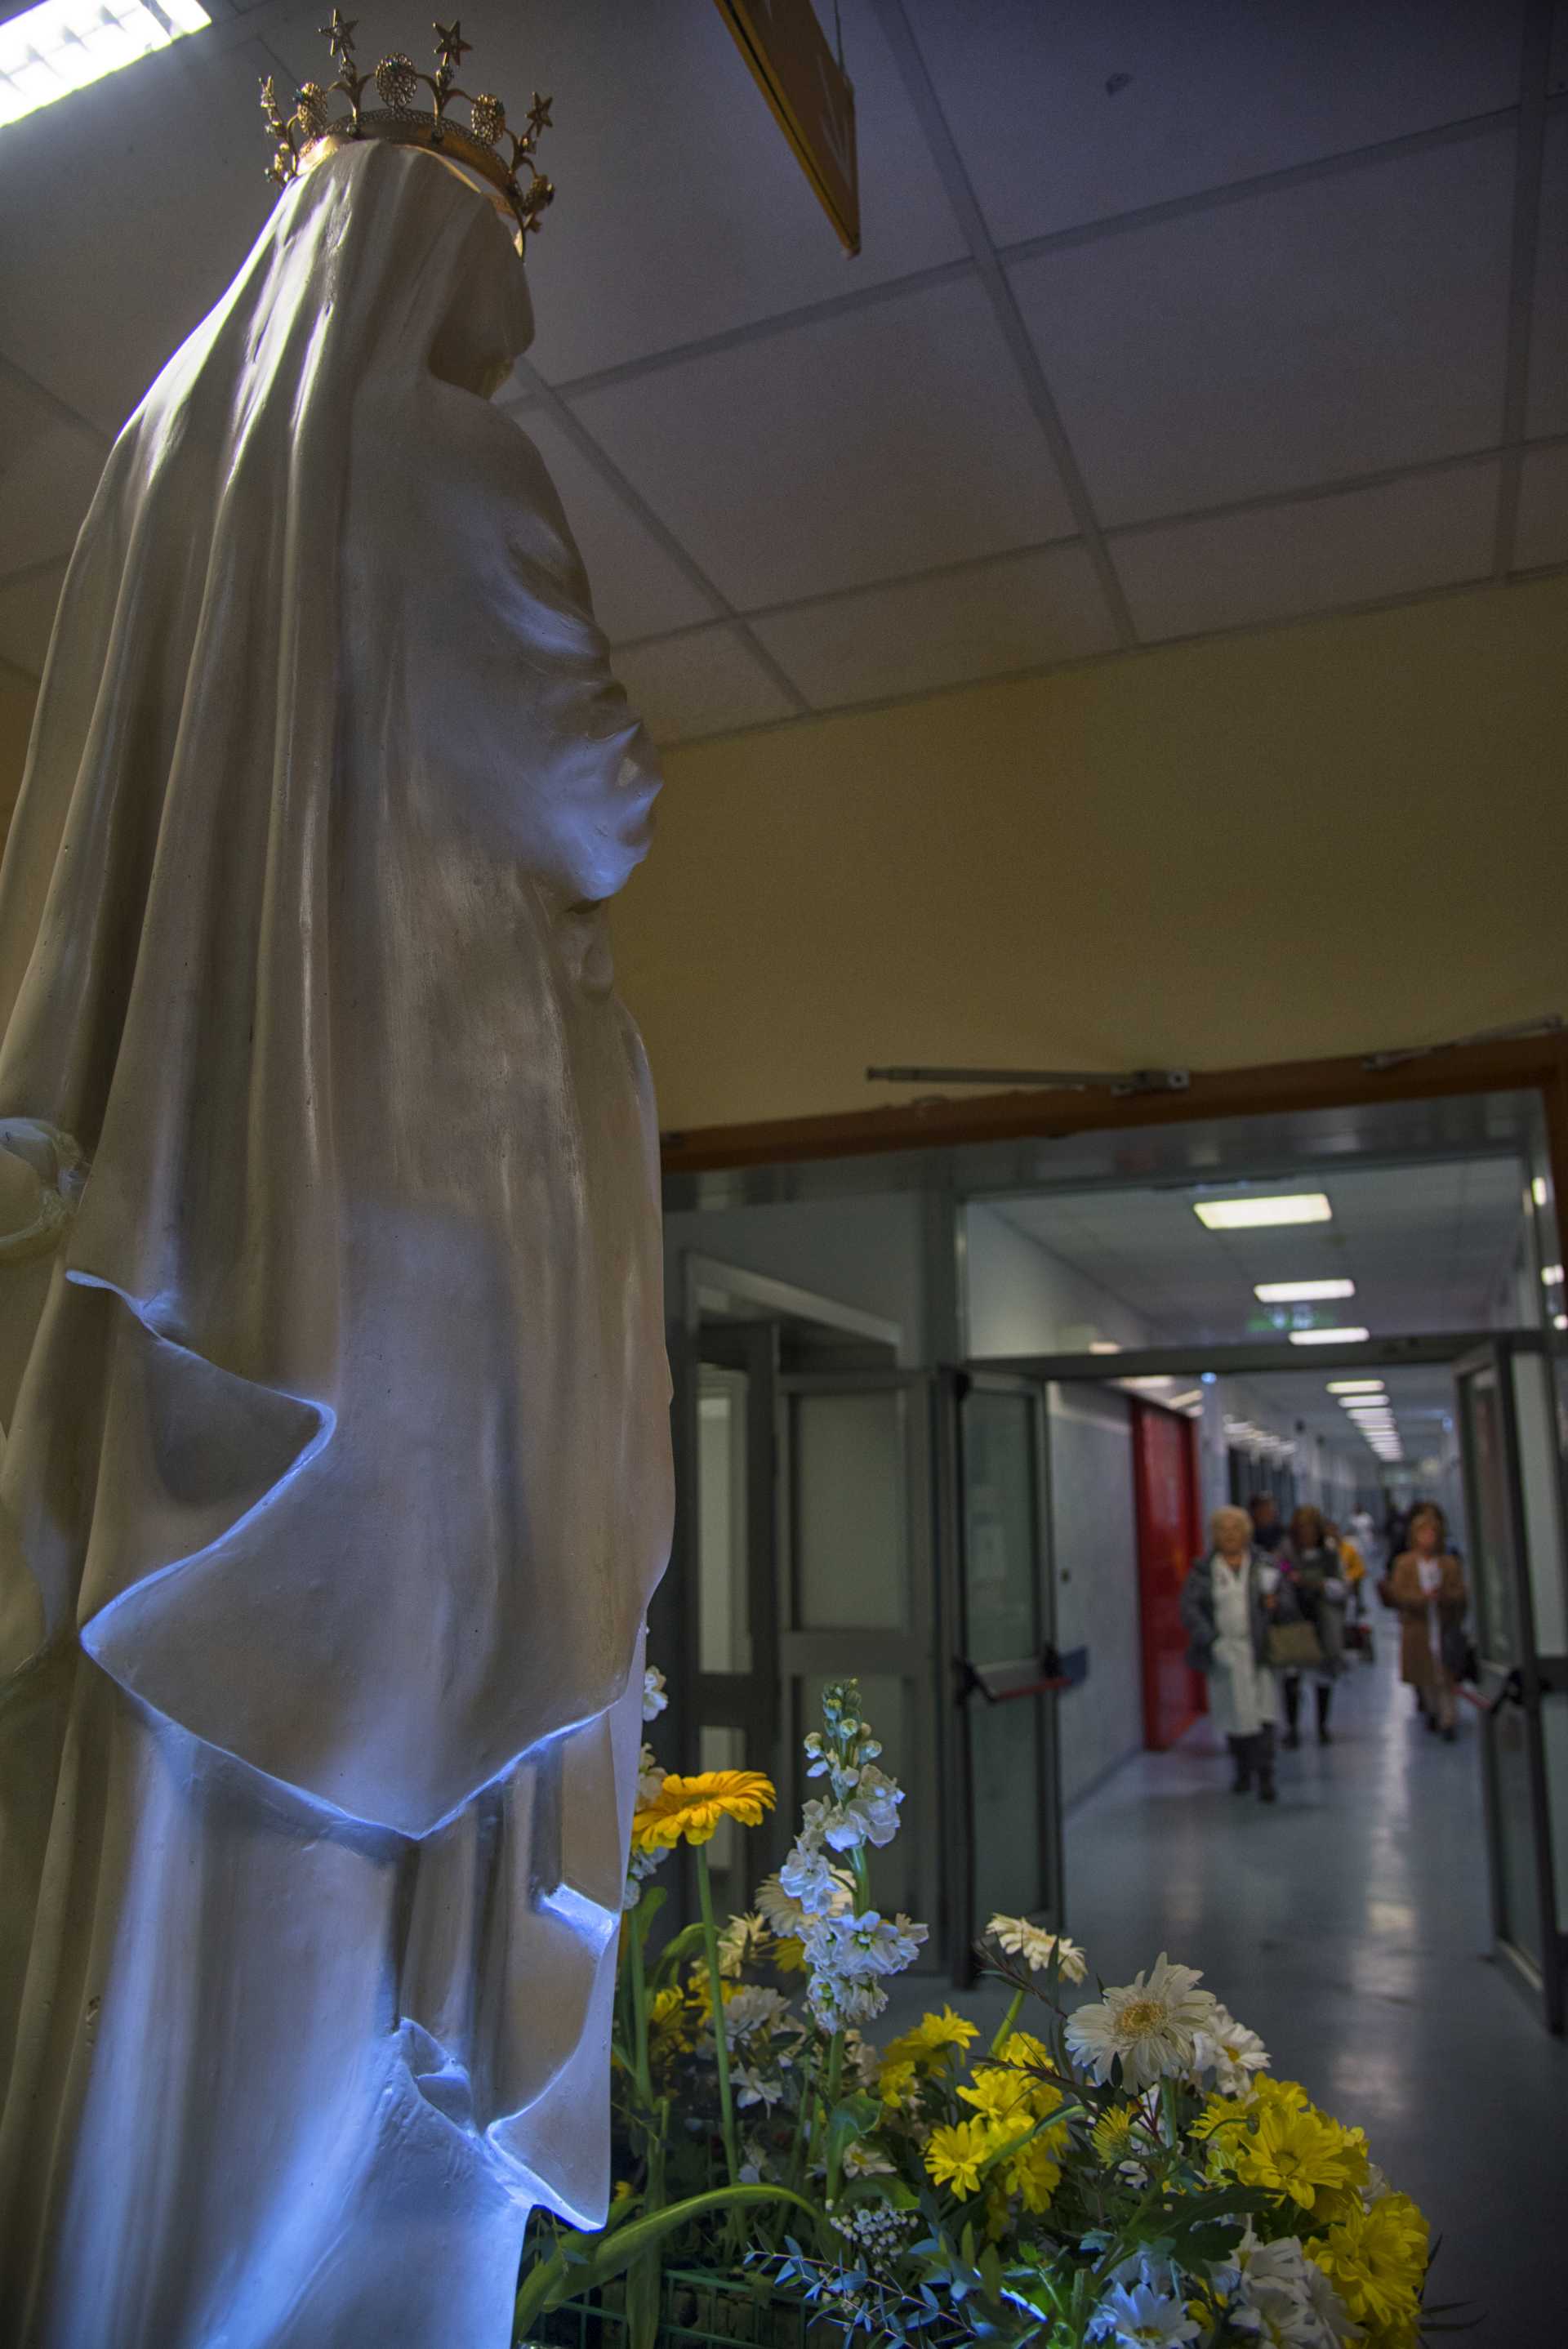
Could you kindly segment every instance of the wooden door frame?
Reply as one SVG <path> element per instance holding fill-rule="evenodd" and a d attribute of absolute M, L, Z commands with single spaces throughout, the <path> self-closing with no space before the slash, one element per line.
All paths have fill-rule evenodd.
<path fill-rule="evenodd" d="M 1553 1188 L 1560 1216 L 1568 1222 L 1568 1033 L 1554 1030 L 1530 1037 L 1422 1048 L 1390 1061 L 1387 1055 L 1354 1056 L 1196 1071 L 1181 1091 L 1076 1093 L 1040 1089 L 930 1099 L 865 1110 L 666 1132 L 660 1138 L 665 1176 L 997 1142 L 1058 1138 L 1088 1133 L 1532 1089 L 1542 1096 Z"/>

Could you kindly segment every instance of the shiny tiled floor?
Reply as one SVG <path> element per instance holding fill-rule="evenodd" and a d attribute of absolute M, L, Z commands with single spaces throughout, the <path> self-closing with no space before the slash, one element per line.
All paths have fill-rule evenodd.
<path fill-rule="evenodd" d="M 1467 2300 L 1482 2321 L 1460 2338 L 1484 2349 L 1553 2349 L 1568 2341 L 1568 2047 L 1544 2034 L 1533 2004 L 1491 1956 L 1477 1727 L 1467 1707 L 1459 1744 L 1447 1747 L 1425 1733 L 1394 1675 L 1387 1640 L 1377 1667 L 1356 1666 L 1336 1694 L 1334 1744 L 1281 1755 L 1279 1803 L 1272 1810 L 1228 1792 L 1228 1763 L 1203 1721 L 1172 1754 L 1137 1757 L 1087 1799 L 1068 1821 L 1068 1926 L 1105 1981 L 1123 1981 L 1161 1951 L 1204 1969 L 1207 1984 L 1264 2038 L 1280 2075 L 1299 2077 L 1329 2109 L 1367 2127 L 1376 2159 L 1424 2206 L 1443 2240 L 1433 2298 Z M 985 1985 L 967 2002 L 978 2016 L 998 2002 Z"/>

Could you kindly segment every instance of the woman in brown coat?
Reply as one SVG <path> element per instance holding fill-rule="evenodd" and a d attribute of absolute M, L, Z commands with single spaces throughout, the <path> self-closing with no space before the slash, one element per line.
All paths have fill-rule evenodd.
<path fill-rule="evenodd" d="M 1412 1512 L 1406 1533 L 1409 1547 L 1395 1559 L 1385 1586 L 1387 1600 L 1401 1617 L 1401 1679 L 1415 1687 L 1429 1729 L 1439 1729 L 1449 1743 L 1455 1738 L 1455 1680 L 1447 1651 L 1451 1634 L 1462 1625 L 1468 1604 L 1468 1591 L 1460 1562 L 1447 1550 L 1446 1525 L 1442 1511 L 1434 1504 L 1422 1504 Z"/>

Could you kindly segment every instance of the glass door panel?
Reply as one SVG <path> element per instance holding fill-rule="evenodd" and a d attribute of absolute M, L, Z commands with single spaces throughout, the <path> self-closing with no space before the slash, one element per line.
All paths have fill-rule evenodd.
<path fill-rule="evenodd" d="M 960 1834 L 965 1855 L 963 1916 L 956 1955 L 961 1974 L 967 1970 L 971 1944 L 994 1913 L 1059 1919 L 1055 1696 L 1046 1692 L 1046 1651 L 1052 1635 L 1045 1525 L 1046 1475 L 1043 1392 L 1035 1385 L 978 1371 L 960 1383 L 957 1422 L 959 1524 L 956 1625 L 960 1658 L 963 1787 Z"/>
<path fill-rule="evenodd" d="M 1562 1775 L 1568 1739 L 1559 1708 L 1568 1704 L 1568 1656 L 1563 1652 L 1564 1630 L 1562 1465 L 1549 1365 L 1538 1345 L 1501 1339 L 1458 1369 L 1457 1381 L 1466 1476 L 1473 1605 L 1483 1666 L 1483 1754 L 1495 1930 L 1499 1944 L 1542 1989 L 1548 2027 L 1560 2031 L 1563 2019 L 1563 1949 L 1558 1927 L 1563 1877 L 1568 1874 L 1563 1813 L 1568 1810 L 1568 1787 Z"/>
<path fill-rule="evenodd" d="M 804 1777 L 800 1739 L 820 1722 L 820 1690 L 828 1680 L 859 1678 L 867 1718 L 883 1744 L 882 1764 L 905 1790 L 899 1834 L 892 1844 L 871 1854 L 872 1889 L 879 1907 L 913 1915 L 933 1928 L 925 1961 L 938 1964 L 944 1840 L 938 1809 L 942 1782 L 935 1682 L 936 1590 L 931 1439 L 932 1382 L 925 1374 L 869 1371 L 789 1373 L 779 1379 L 778 1480 L 781 1701 L 791 1728 L 779 1756 L 779 1807 L 792 1832 L 801 1801 L 818 1789 Z"/>

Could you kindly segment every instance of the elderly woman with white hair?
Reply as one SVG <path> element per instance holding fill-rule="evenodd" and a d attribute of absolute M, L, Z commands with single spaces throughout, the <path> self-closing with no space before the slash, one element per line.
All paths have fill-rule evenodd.
<path fill-rule="evenodd" d="M 1253 1545 L 1252 1523 L 1245 1509 L 1226 1506 L 1212 1515 L 1211 1551 L 1194 1562 L 1181 1591 L 1181 1615 L 1190 1636 L 1189 1663 L 1207 1676 L 1211 1713 L 1218 1729 L 1226 1736 L 1234 1764 L 1233 1792 L 1248 1793 L 1255 1778 L 1261 1801 L 1274 1802 L 1274 1725 L 1278 1709 L 1276 1677 L 1266 1662 L 1268 1625 L 1278 1606 L 1279 1572 Z"/>

